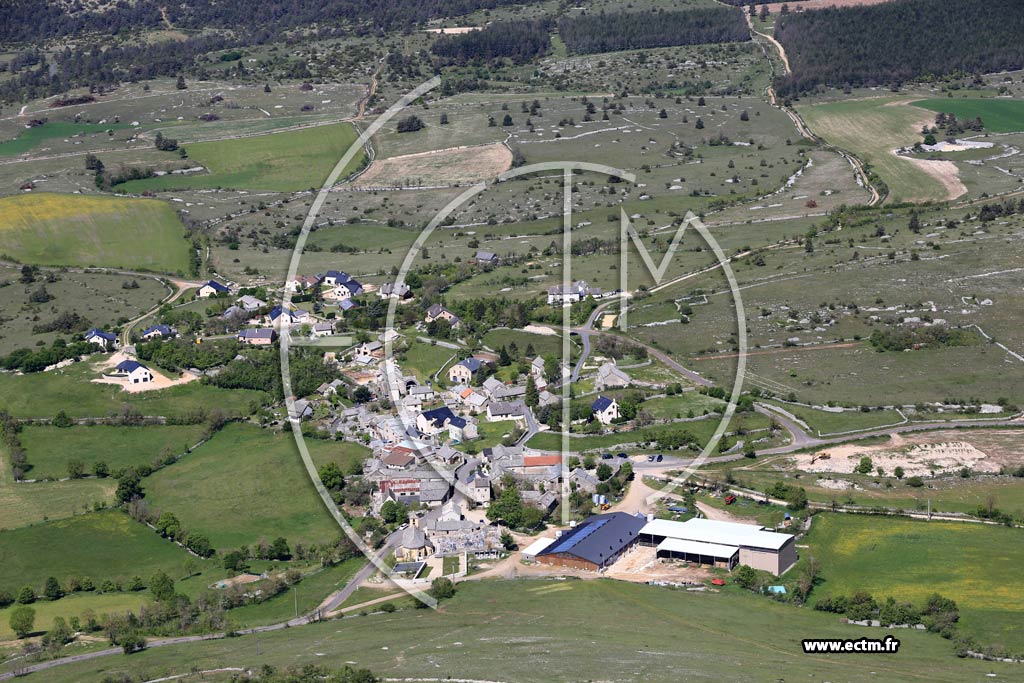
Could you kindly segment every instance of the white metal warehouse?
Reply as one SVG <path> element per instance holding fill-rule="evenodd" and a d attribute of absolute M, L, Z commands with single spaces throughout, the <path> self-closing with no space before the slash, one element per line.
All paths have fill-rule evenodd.
<path fill-rule="evenodd" d="M 797 560 L 794 535 L 765 530 L 761 526 L 694 518 L 684 522 L 649 518 L 646 525 L 639 531 L 638 544 L 656 548 L 659 557 L 678 559 L 730 569 L 739 564 L 743 564 L 778 575 L 788 570 Z"/>

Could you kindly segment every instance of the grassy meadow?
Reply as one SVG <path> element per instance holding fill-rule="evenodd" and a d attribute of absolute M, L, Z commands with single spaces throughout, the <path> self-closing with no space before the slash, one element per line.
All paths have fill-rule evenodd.
<path fill-rule="evenodd" d="M 63 138 L 77 138 L 89 135 L 125 128 L 126 124 L 103 124 L 77 123 L 58 121 L 53 121 L 41 126 L 37 126 L 23 130 L 14 138 L 0 141 L 0 157 L 14 156 L 33 151 L 48 141 Z"/>
<path fill-rule="evenodd" d="M 203 165 L 210 173 L 183 176 L 171 175 L 129 182 L 118 186 L 119 191 L 132 193 L 178 189 L 210 189 L 223 188 L 286 192 L 300 191 L 320 186 L 336 164 L 358 137 L 352 125 L 346 123 L 314 127 L 243 138 L 191 144 L 187 145 L 190 166 Z M 356 169 L 363 159 L 360 151 L 341 175 L 341 179 Z"/>
<path fill-rule="evenodd" d="M 985 131 L 995 133 L 1006 133 L 1024 131 L 1024 100 L 981 98 L 934 98 L 912 102 L 914 106 L 937 112 L 952 113 L 959 119 L 971 119 L 981 117 Z"/>
<path fill-rule="evenodd" d="M 184 237 L 184 228 L 170 205 L 157 200 L 43 193 L 31 193 L 0 199 L 0 252 L 10 259 L 36 265 L 122 268 L 184 274 L 189 268 L 189 243 Z"/>
<path fill-rule="evenodd" d="M 0 532 L 0 564 L 5 568 L 0 574 L 0 589 L 15 593 L 27 584 L 40 592 L 47 577 L 54 576 L 63 584 L 70 576 L 88 577 L 98 584 L 108 578 L 119 583 L 137 575 L 146 580 L 156 571 L 163 570 L 173 577 L 182 576 L 185 561 L 192 556 L 186 551 L 120 511 L 108 510 L 18 529 Z M 201 560 L 193 558 L 200 565 Z"/>
<path fill-rule="evenodd" d="M 142 427 L 96 425 L 64 428 L 48 426 L 25 426 L 20 434 L 22 443 L 33 466 L 27 476 L 34 479 L 58 479 L 68 477 L 68 464 L 74 460 L 82 462 L 87 472 L 91 472 L 94 463 L 102 461 L 113 471 L 131 466 L 150 465 L 160 456 L 181 454 L 197 442 L 205 429 L 204 425 L 147 426 Z"/>
<path fill-rule="evenodd" d="M 117 413 L 123 405 L 133 406 L 145 415 L 184 416 L 198 410 L 219 410 L 227 416 L 247 415 L 269 397 L 263 392 L 248 390 L 227 390 L 197 382 L 193 382 L 166 389 L 130 394 L 113 385 L 98 384 L 89 381 L 100 374 L 89 361 L 74 364 L 60 370 L 22 375 L 0 374 L 0 406 L 17 418 L 52 417 L 62 410 L 72 417 L 104 417 Z"/>
<path fill-rule="evenodd" d="M 226 427 L 209 441 L 181 461 L 150 476 L 144 482 L 148 501 L 153 508 L 174 512 L 186 527 L 206 534 L 216 549 L 231 549 L 283 536 L 292 544 L 332 540 L 341 531 L 328 514 L 316 493 L 300 458 L 291 432 L 273 432 L 250 425 L 234 424 Z M 336 444 L 328 441 L 306 440 L 318 461 L 332 451 Z"/>
<path fill-rule="evenodd" d="M 403 609 L 393 613 L 358 617 L 239 638 L 150 649 L 129 658 L 119 655 L 47 670 L 49 683 L 69 683 L 144 671 L 148 679 L 222 667 L 299 666 L 310 663 L 331 667 L 354 664 L 387 678 L 434 677 L 533 682 L 575 680 L 643 680 L 648 681 L 721 680 L 725 671 L 730 682 L 751 683 L 777 679 L 775 672 L 785 671 L 787 680 L 841 681 L 845 683 L 930 681 L 949 683 L 983 679 L 986 673 L 995 672 L 998 680 L 1009 680 L 1018 674 L 1015 665 L 954 658 L 950 643 L 933 634 L 901 631 L 899 655 L 870 657 L 803 655 L 800 640 L 809 637 L 832 638 L 878 637 L 862 628 L 841 624 L 836 616 L 779 604 L 729 587 L 721 593 L 695 593 L 601 579 L 588 581 L 525 580 L 464 582 L 440 610 Z M 206 675 L 205 680 L 228 681 L 230 673 Z M 587 657 L 565 656 L 585 646 Z"/>
<path fill-rule="evenodd" d="M 814 556 L 820 563 L 824 580 L 815 590 L 814 597 L 845 594 L 864 589 L 880 600 L 890 595 L 898 599 L 919 603 L 931 593 L 937 592 L 956 601 L 961 611 L 960 627 L 984 644 L 998 644 L 1017 652 L 1024 650 L 1024 607 L 1019 599 L 1019 567 L 1024 558 L 1022 530 L 978 524 L 934 522 L 847 515 L 821 514 L 815 517 L 810 534 L 805 539 L 810 548 L 801 554 Z"/>
<path fill-rule="evenodd" d="M 925 110 L 907 106 L 905 102 L 895 97 L 869 98 L 800 106 L 799 111 L 812 132 L 838 147 L 856 155 L 885 181 L 891 192 L 893 201 L 912 201 L 919 202 L 945 199 L 946 193 L 940 182 L 910 162 L 893 154 L 892 150 L 921 141 L 920 130 L 923 124 L 932 122 L 932 116 Z"/>

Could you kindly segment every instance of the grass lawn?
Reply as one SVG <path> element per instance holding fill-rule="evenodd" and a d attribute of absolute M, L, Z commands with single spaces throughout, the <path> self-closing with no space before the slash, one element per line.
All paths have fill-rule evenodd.
<path fill-rule="evenodd" d="M 424 385 L 457 351 L 441 346 L 429 344 L 413 340 L 408 350 L 401 354 L 398 360 L 404 372 L 414 374 L 418 379 Z"/>
<path fill-rule="evenodd" d="M 187 425 L 130 427 L 98 425 L 61 428 L 49 426 L 26 426 L 21 433 L 21 441 L 32 467 L 27 476 L 33 479 L 49 478 L 56 479 L 68 477 L 68 463 L 74 459 L 83 462 L 87 472 L 91 472 L 93 463 L 100 461 L 105 462 L 112 472 L 129 466 L 150 465 L 159 455 L 179 455 L 197 442 L 206 428 L 202 425 Z"/>
<path fill-rule="evenodd" d="M 46 672 L 47 683 L 71 683 L 144 670 L 149 679 L 258 661 L 276 666 L 300 666 L 310 663 L 331 667 L 352 663 L 387 678 L 447 677 L 483 680 L 504 680 L 525 682 L 580 680 L 667 682 L 685 680 L 722 680 L 746 683 L 784 678 L 788 680 L 900 683 L 910 681 L 958 682 L 983 679 L 987 672 L 997 673 L 996 681 L 1018 676 L 1016 665 L 955 658 L 950 642 L 928 633 L 900 632 L 900 655 L 863 658 L 841 655 L 809 657 L 802 652 L 800 639 L 878 637 L 862 628 L 841 624 L 836 616 L 795 608 L 731 588 L 719 593 L 696 593 L 615 581 L 492 580 L 460 583 L 455 597 L 436 610 L 407 609 L 237 638 L 150 649 L 127 657 L 121 655 L 59 667 Z"/>
<path fill-rule="evenodd" d="M 867 590 L 879 599 L 889 596 L 919 603 L 929 594 L 937 592 L 956 601 L 961 611 L 961 627 L 984 644 L 999 644 L 1015 652 L 1024 652 L 1024 609 L 1019 580 L 1019 569 L 1024 559 L 1024 530 L 976 524 L 933 522 L 848 515 L 822 514 L 816 516 L 806 541 L 811 547 L 802 554 L 814 556 L 821 564 L 824 581 L 814 592 L 815 600 L 827 595 L 848 594 L 857 590 Z"/>
<path fill-rule="evenodd" d="M 248 415 L 269 397 L 265 392 L 246 390 L 229 390 L 194 382 L 166 389 L 132 394 L 122 391 L 118 386 L 93 383 L 90 380 L 100 375 L 89 362 L 75 364 L 60 370 L 22 375 L 0 374 L 0 406 L 17 418 L 52 417 L 62 409 L 71 417 L 105 417 L 115 413 L 125 404 L 137 407 L 144 415 L 184 416 L 200 409 L 218 409 L 228 416 Z"/>
<path fill-rule="evenodd" d="M 921 140 L 919 132 L 924 122 L 931 123 L 933 118 L 928 111 L 908 106 L 896 97 L 882 97 L 851 100 L 799 107 L 799 112 L 813 132 L 833 144 L 856 155 L 873 168 L 888 184 L 894 201 L 915 201 L 940 200 L 945 198 L 945 190 L 939 182 L 909 161 L 893 155 L 892 150 Z"/>
<path fill-rule="evenodd" d="M 30 193 L 0 199 L 0 253 L 24 263 L 55 266 L 116 267 L 182 274 L 188 273 L 190 243 L 184 238 L 185 230 L 170 204 L 157 200 L 45 193 Z"/>
<path fill-rule="evenodd" d="M 980 116 L 986 132 L 1003 133 L 1024 131 L 1024 101 L 1020 100 L 981 98 L 935 98 L 916 101 L 911 104 L 936 112 L 953 113 L 959 119 L 973 119 Z"/>
<path fill-rule="evenodd" d="M 152 530 L 119 511 L 107 510 L 8 531 L 0 532 L 0 589 L 14 593 L 27 584 L 40 591 L 47 577 L 54 576 L 63 584 L 70 576 L 90 577 L 98 584 L 107 579 L 124 582 L 137 574 L 145 580 L 160 569 L 177 578 L 183 574 L 184 563 L 192 556 L 173 543 L 160 537 Z M 197 558 L 192 558 L 201 568 L 205 563 Z"/>
<path fill-rule="evenodd" d="M 118 186 L 118 190 L 129 193 L 138 193 L 145 190 L 204 189 L 226 188 L 288 192 L 320 187 L 334 166 L 358 137 L 351 124 L 344 123 L 269 134 L 239 139 L 187 144 L 189 166 L 203 165 L 210 173 L 185 176 L 171 175 L 129 182 Z M 364 155 L 360 151 L 342 174 L 341 180 L 358 167 Z"/>
<path fill-rule="evenodd" d="M 81 135 L 100 133 L 109 130 L 114 130 L 127 127 L 127 124 L 89 124 L 54 121 L 41 126 L 37 126 L 24 130 L 14 138 L 0 142 L 0 157 L 7 156 L 15 156 L 32 150 L 47 140 L 59 138 L 66 138 Z"/>
<path fill-rule="evenodd" d="M 185 527 L 206 534 L 217 549 L 231 549 L 282 536 L 291 544 L 328 541 L 342 532 L 328 514 L 310 482 L 291 432 L 274 432 L 246 424 L 234 424 L 226 427 L 208 442 L 173 466 L 159 471 L 144 481 L 148 501 L 156 509 L 174 511 Z M 307 440 L 311 450 L 329 451 L 334 442 Z"/>
<path fill-rule="evenodd" d="M 294 618 L 297 603 L 299 615 L 311 612 L 331 593 L 345 586 L 348 581 L 366 562 L 365 558 L 357 557 L 346 561 L 337 566 L 318 570 L 305 576 L 296 586 L 296 595 L 290 590 L 259 604 L 243 606 L 230 611 L 230 617 L 236 627 L 242 628 L 283 621 Z"/>

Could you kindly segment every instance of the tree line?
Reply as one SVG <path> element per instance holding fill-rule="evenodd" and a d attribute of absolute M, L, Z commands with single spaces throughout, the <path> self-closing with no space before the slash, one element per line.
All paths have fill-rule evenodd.
<path fill-rule="evenodd" d="M 583 14 L 573 17 L 564 17 L 558 22 L 559 34 L 570 53 L 585 54 L 634 49 L 710 43 L 742 42 L 750 39 L 749 30 L 742 12 L 739 8 L 709 7 L 670 11 L 660 11 Z"/>
<path fill-rule="evenodd" d="M 780 15 L 775 24 L 775 36 L 785 47 L 792 70 L 792 75 L 778 78 L 775 85 L 778 94 L 789 95 L 812 90 L 820 86 L 853 87 L 899 84 L 911 80 L 931 80 L 953 75 L 1021 69 L 1024 65 L 1024 15 L 1017 0 L 961 0 L 949 3 L 937 3 L 930 0 L 897 0 L 873 6 L 834 8 Z"/>
<path fill-rule="evenodd" d="M 431 52 L 447 65 L 462 65 L 478 61 L 488 61 L 499 58 L 506 58 L 517 64 L 526 63 L 537 57 L 545 55 L 550 51 L 550 33 L 552 25 L 551 19 L 539 19 L 504 22 L 496 22 L 480 30 L 454 35 L 442 35 L 431 47 Z"/>

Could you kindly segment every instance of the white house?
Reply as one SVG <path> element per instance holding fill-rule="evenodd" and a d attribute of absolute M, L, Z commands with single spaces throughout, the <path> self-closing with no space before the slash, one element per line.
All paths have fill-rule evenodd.
<path fill-rule="evenodd" d="M 84 336 L 84 341 L 100 346 L 103 350 L 110 350 L 118 347 L 118 343 L 117 335 L 103 331 L 97 328 L 91 328 Z"/>
<path fill-rule="evenodd" d="M 145 365 L 133 360 L 125 360 L 118 364 L 115 369 L 117 374 L 125 376 L 130 384 L 140 384 L 152 382 L 154 378 L 153 374 Z"/>
<path fill-rule="evenodd" d="M 178 335 L 175 330 L 167 325 L 159 324 L 146 328 L 140 336 L 145 340 L 150 340 L 158 338 L 172 338 Z"/>
<path fill-rule="evenodd" d="M 197 290 L 196 296 L 200 298 L 207 298 L 230 292 L 230 288 L 214 280 L 210 280 Z"/>
<path fill-rule="evenodd" d="M 313 325 L 311 332 L 312 337 L 319 338 L 329 336 L 333 336 L 334 332 L 334 324 L 331 322 L 325 321 L 323 322 L 319 322 Z"/>
<path fill-rule="evenodd" d="M 477 358 L 471 357 L 461 361 L 450 368 L 448 374 L 450 382 L 461 384 L 470 384 L 484 366 L 484 362 Z"/>
<path fill-rule="evenodd" d="M 363 290 L 362 284 L 351 278 L 343 282 L 338 283 L 334 290 L 334 295 L 336 299 L 347 299 L 360 294 Z"/>
<path fill-rule="evenodd" d="M 614 398 L 599 396 L 592 404 L 592 410 L 595 418 L 602 424 L 608 425 L 614 420 L 620 417 L 618 404 Z"/>
<path fill-rule="evenodd" d="M 552 305 L 557 304 L 569 304 L 576 303 L 587 297 L 590 291 L 588 284 L 583 280 L 574 282 L 568 286 L 562 285 L 555 285 L 548 288 L 547 293 L 547 303 Z"/>
<path fill-rule="evenodd" d="M 453 412 L 447 407 L 442 407 L 420 413 L 416 419 L 416 427 L 420 434 L 424 436 L 433 436 L 448 428 L 450 422 L 456 418 Z"/>
<path fill-rule="evenodd" d="M 345 272 L 333 270 L 328 270 L 324 275 L 321 280 L 322 283 L 332 287 L 351 279 L 351 277 Z"/>

